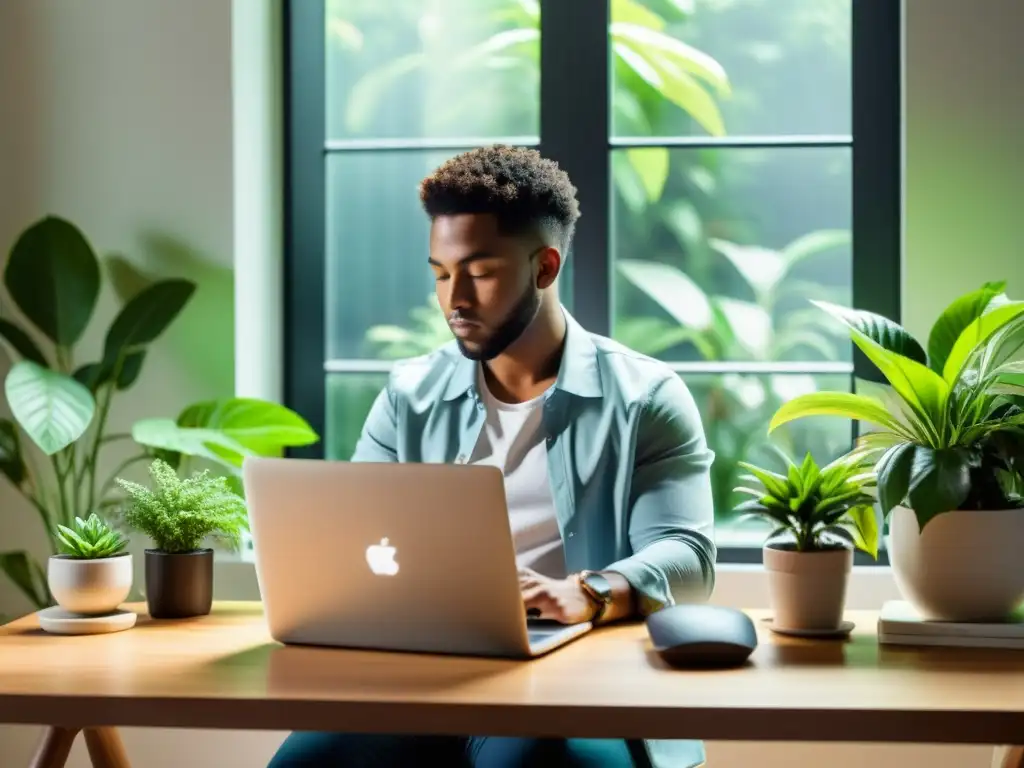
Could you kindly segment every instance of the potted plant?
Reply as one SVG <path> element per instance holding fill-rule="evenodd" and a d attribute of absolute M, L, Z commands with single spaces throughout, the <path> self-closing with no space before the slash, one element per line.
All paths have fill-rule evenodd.
<path fill-rule="evenodd" d="M 213 548 L 202 546 L 208 536 L 230 549 L 237 549 L 243 532 L 248 530 L 247 508 L 242 497 L 232 491 L 225 477 L 211 476 L 208 469 L 184 479 L 165 461 L 156 458 L 149 467 L 154 487 L 150 488 L 120 478 L 116 481 L 128 496 L 123 514 L 125 525 L 151 538 L 155 547 L 145 550 L 145 586 L 148 609 L 152 618 L 181 618 L 205 615 L 210 612 L 213 598 Z"/>
<path fill-rule="evenodd" d="M 132 558 L 130 553 L 126 552 L 127 540 L 93 512 L 87 519 L 76 517 L 71 526 L 56 525 L 56 535 L 60 551 L 49 558 L 47 576 L 48 587 L 56 602 L 68 612 L 81 615 L 100 615 L 112 612 L 128 597 L 133 581 Z"/>
<path fill-rule="evenodd" d="M 953 621 L 1003 621 L 1024 599 L 1024 498 L 1024 302 L 1008 300 L 1004 283 L 989 283 L 956 299 L 938 316 L 927 338 L 927 350 L 902 326 L 882 316 L 815 301 L 819 307 L 847 325 L 856 345 L 884 378 L 878 393 L 821 392 L 800 396 L 782 406 L 773 417 L 769 431 L 795 419 L 813 415 L 836 415 L 864 422 L 875 428 L 860 437 L 861 445 L 884 449 L 877 463 L 877 491 L 882 514 L 889 518 L 888 556 L 900 591 L 923 619 Z"/>
<path fill-rule="evenodd" d="M 3 385 L 11 418 L 0 418 L 0 473 L 13 490 L 20 494 L 37 514 L 51 553 L 61 552 L 57 525 L 73 528 L 74 520 L 89 513 L 108 514 L 123 500 L 113 479 L 130 467 L 160 455 L 177 468 L 195 457 L 221 465 L 238 483 L 245 455 L 280 455 L 284 448 L 315 443 L 319 436 L 298 414 L 276 403 L 256 399 L 231 397 L 188 404 L 172 418 L 143 418 L 132 424 L 130 433 L 108 428 L 121 395 L 140 384 L 155 345 L 204 286 L 178 278 L 152 281 L 136 286 L 105 329 L 94 322 L 105 271 L 85 234 L 69 220 L 48 215 L 32 223 L 15 239 L 2 271 L 6 298 L 0 320 L 0 344 L 13 362 Z M 38 610 L 53 604 L 46 566 L 21 549 L 7 549 L 0 541 L 0 578 L 7 577 Z M 103 339 L 99 352 L 93 352 L 93 338 Z M 111 463 L 116 468 L 108 475 L 100 470 Z"/>
<path fill-rule="evenodd" d="M 737 511 L 769 523 L 774 527 L 763 546 L 763 560 L 768 576 L 769 599 L 774 614 L 773 628 L 785 632 L 831 632 L 839 629 L 842 621 L 853 551 L 856 547 L 877 558 L 878 528 L 871 490 L 875 482 L 867 451 L 853 451 L 820 468 L 808 452 L 799 466 L 786 457 L 786 473 L 780 474 L 742 461 L 739 465 L 750 473 L 742 478 L 751 484 L 737 488 L 737 492 L 753 497 L 737 506 Z"/>

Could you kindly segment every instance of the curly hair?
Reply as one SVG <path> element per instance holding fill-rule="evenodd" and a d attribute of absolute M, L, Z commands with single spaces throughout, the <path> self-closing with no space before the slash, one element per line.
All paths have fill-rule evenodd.
<path fill-rule="evenodd" d="M 467 151 L 446 161 L 420 183 L 420 198 L 425 210 L 430 217 L 471 213 L 489 213 L 497 217 L 499 232 L 511 235 L 525 234 L 538 228 L 555 238 L 563 249 L 567 249 L 580 214 L 575 187 L 564 170 L 534 149 L 496 145 Z"/>

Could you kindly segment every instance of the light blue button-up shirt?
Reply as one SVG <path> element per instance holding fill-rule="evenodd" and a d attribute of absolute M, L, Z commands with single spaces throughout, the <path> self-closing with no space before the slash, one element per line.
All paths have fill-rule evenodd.
<path fill-rule="evenodd" d="M 583 329 L 566 311 L 567 338 L 556 382 L 545 395 L 543 422 L 547 445 L 548 472 L 568 573 L 586 569 L 617 571 L 633 585 L 642 614 L 679 602 L 704 602 L 713 590 L 716 553 L 713 537 L 714 518 L 710 474 L 714 454 L 707 445 L 695 401 L 683 381 L 666 365 Z M 464 357 L 453 342 L 432 354 L 397 363 L 367 418 L 352 461 L 445 463 L 468 462 L 485 421 L 484 405 L 477 388 L 477 363 Z M 646 742 L 654 765 L 676 768 L 700 764 L 705 759 L 701 742 L 694 741 Z"/>

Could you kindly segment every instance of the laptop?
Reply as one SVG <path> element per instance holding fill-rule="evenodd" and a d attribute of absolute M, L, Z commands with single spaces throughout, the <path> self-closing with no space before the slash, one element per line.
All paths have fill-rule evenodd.
<path fill-rule="evenodd" d="M 243 481 L 248 507 L 258 583 L 269 631 L 274 640 L 286 644 L 530 659 L 548 653 L 591 630 L 591 622 L 569 625 L 528 619 L 522 600 L 501 470 L 490 466 L 399 463 L 354 463 L 312 459 L 247 457 L 243 464 Z"/>

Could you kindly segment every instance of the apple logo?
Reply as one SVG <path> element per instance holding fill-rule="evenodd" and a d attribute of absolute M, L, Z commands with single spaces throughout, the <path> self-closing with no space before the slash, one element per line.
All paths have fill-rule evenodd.
<path fill-rule="evenodd" d="M 392 576 L 398 573 L 399 565 L 395 558 L 396 548 L 389 544 L 389 539 L 385 537 L 377 544 L 369 546 L 366 551 L 366 560 L 371 570 L 375 575 Z"/>

